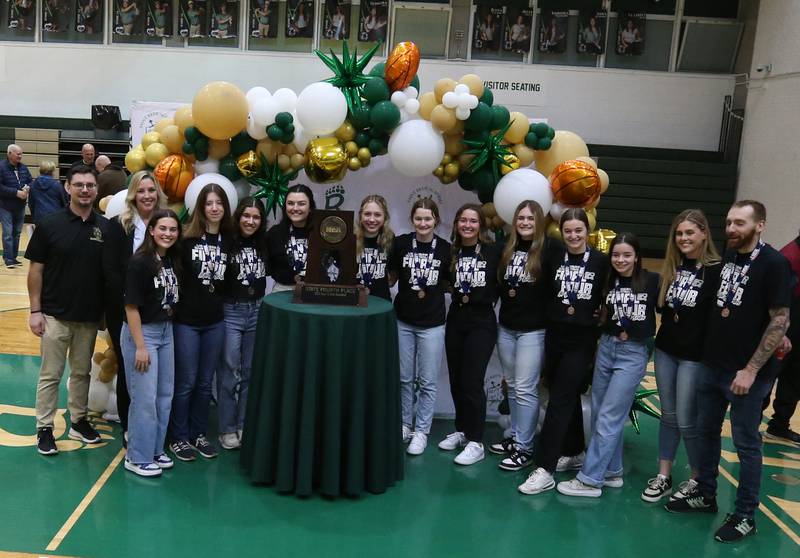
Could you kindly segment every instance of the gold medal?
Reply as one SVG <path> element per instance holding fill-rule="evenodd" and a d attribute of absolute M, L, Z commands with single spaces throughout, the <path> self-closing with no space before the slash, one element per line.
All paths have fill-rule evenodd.
<path fill-rule="evenodd" d="M 419 290 L 417 294 L 418 298 L 420 299 L 424 299 L 426 295 L 425 291 L 423 290 Z"/>
<path fill-rule="evenodd" d="M 722 317 L 725 318 L 729 317 L 730 313 L 730 309 L 726 307 L 724 307 L 721 312 Z"/>
<path fill-rule="evenodd" d="M 469 297 L 468 295 L 464 295 L 463 297 L 462 295 L 462 303 L 465 304 L 469 303 Z"/>
<path fill-rule="evenodd" d="M 627 341 L 628 339 L 628 335 L 626 331 L 622 331 L 619 336 L 619 338 L 623 341 Z"/>
<path fill-rule="evenodd" d="M 575 313 L 575 309 L 573 306 L 569 306 L 567 309 L 567 313 L 570 315 L 574 315 Z"/>
<path fill-rule="evenodd" d="M 215 292 L 215 288 L 213 284 L 214 283 L 210 283 L 208 288 L 209 292 L 213 294 Z"/>
<path fill-rule="evenodd" d="M 676 313 L 674 313 L 673 318 L 674 322 L 677 323 L 679 322 L 679 315 Z"/>
<path fill-rule="evenodd" d="M 508 295 L 511 299 L 512 298 L 516 297 L 517 294 L 516 289 L 511 288 L 510 290 L 509 288 Z"/>

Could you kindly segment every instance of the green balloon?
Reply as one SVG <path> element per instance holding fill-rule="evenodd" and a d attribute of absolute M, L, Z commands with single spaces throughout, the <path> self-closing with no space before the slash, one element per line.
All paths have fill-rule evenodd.
<path fill-rule="evenodd" d="M 201 136 L 194 142 L 194 146 L 196 153 L 204 152 L 207 153 L 209 148 L 209 141 L 207 137 Z"/>
<path fill-rule="evenodd" d="M 286 145 L 291 144 L 294 138 L 294 132 L 288 132 L 284 131 L 284 132 L 281 138 L 280 137 L 280 142 Z"/>
<path fill-rule="evenodd" d="M 487 185 L 485 184 L 478 187 L 477 192 L 479 200 L 482 204 L 493 202 L 493 197 L 495 188 L 495 184 Z"/>
<path fill-rule="evenodd" d="M 367 147 L 371 139 L 370 135 L 367 133 L 362 131 L 357 134 L 355 140 L 356 144 L 360 147 Z"/>
<path fill-rule="evenodd" d="M 190 155 L 193 154 L 195 150 L 193 145 L 187 141 L 187 142 L 184 143 L 182 147 L 182 151 L 186 154 Z"/>
<path fill-rule="evenodd" d="M 552 139 L 550 140 L 554 139 L 555 135 L 555 129 L 551 127 L 548 127 L 547 138 Z"/>
<path fill-rule="evenodd" d="M 230 148 L 233 156 L 238 156 L 256 148 L 257 142 L 244 131 L 239 133 L 231 139 Z"/>
<path fill-rule="evenodd" d="M 369 140 L 368 146 L 370 153 L 374 156 L 380 154 L 384 148 L 383 142 L 376 138 L 372 138 L 374 139 Z"/>
<path fill-rule="evenodd" d="M 367 102 L 372 105 L 389 99 L 391 95 L 389 87 L 385 80 L 381 77 L 373 77 L 367 81 L 362 90 L 362 95 Z"/>
<path fill-rule="evenodd" d="M 418 75 L 415 75 L 411 82 L 410 86 L 414 87 L 419 93 L 420 91 L 420 81 Z"/>
<path fill-rule="evenodd" d="M 485 142 L 489 139 L 490 135 L 488 129 L 483 129 L 479 131 L 471 131 L 465 134 L 463 139 L 473 141 Z"/>
<path fill-rule="evenodd" d="M 540 138 L 535 149 L 542 150 L 549 150 L 552 144 L 552 140 L 550 138 L 544 137 L 546 138 Z"/>
<path fill-rule="evenodd" d="M 282 126 L 284 133 L 293 134 L 294 134 L 295 130 L 295 128 L 294 124 L 290 122 L 286 126 Z"/>
<path fill-rule="evenodd" d="M 490 106 L 483 102 L 479 102 L 476 108 L 470 111 L 470 115 L 464 123 L 464 129 L 468 131 L 475 131 L 477 132 L 487 130 L 491 120 L 492 114 L 492 110 Z"/>
<path fill-rule="evenodd" d="M 548 125 L 540 122 L 540 123 L 531 124 L 529 128 L 534 134 L 540 138 L 546 137 L 549 129 Z"/>
<path fill-rule="evenodd" d="M 393 129 L 399 124 L 401 115 L 399 108 L 390 101 L 381 101 L 373 106 L 370 116 L 370 120 L 373 127 L 383 131 L 388 131 Z"/>
<path fill-rule="evenodd" d="M 187 142 L 194 144 L 201 135 L 198 129 L 194 126 L 190 126 L 185 129 L 184 136 Z"/>
<path fill-rule="evenodd" d="M 275 141 L 279 140 L 283 135 L 283 131 L 281 127 L 276 124 L 272 124 L 267 129 L 267 134 L 270 139 Z"/>
<path fill-rule="evenodd" d="M 484 90 L 483 94 L 479 100 L 487 105 L 491 107 L 493 104 L 494 100 L 492 91 L 488 88 L 484 86 Z"/>
<path fill-rule="evenodd" d="M 366 105 L 362 105 L 361 107 L 357 107 L 350 112 L 350 121 L 357 130 L 362 130 L 369 127 L 370 123 L 370 113 L 371 111 L 370 107 Z"/>
<path fill-rule="evenodd" d="M 293 116 L 288 112 L 281 112 L 276 115 L 275 122 L 280 128 L 285 128 L 293 122 Z"/>
<path fill-rule="evenodd" d="M 231 156 L 227 156 L 220 160 L 219 169 L 219 174 L 227 178 L 232 181 L 238 180 L 241 176 L 241 174 L 237 167 L 235 158 Z"/>
<path fill-rule="evenodd" d="M 461 188 L 466 191 L 473 191 L 474 187 L 473 186 L 474 176 L 472 173 L 464 172 L 459 176 L 458 183 Z"/>
<path fill-rule="evenodd" d="M 376 138 L 380 139 L 381 137 L 385 135 L 385 132 L 375 127 L 373 127 L 368 130 L 368 132 L 371 138 Z"/>
<path fill-rule="evenodd" d="M 501 105 L 491 106 L 491 113 L 490 130 L 498 130 L 504 127 L 509 122 L 510 114 L 507 108 Z"/>
<path fill-rule="evenodd" d="M 195 150 L 195 156 L 196 160 L 203 161 L 204 161 L 209 158 L 208 148 L 201 150 L 196 147 Z"/>
<path fill-rule="evenodd" d="M 385 62 L 381 62 L 377 64 L 369 71 L 369 75 L 372 76 L 384 77 L 385 69 Z"/>
<path fill-rule="evenodd" d="M 524 138 L 524 142 L 527 147 L 534 149 L 537 147 L 539 139 L 537 135 L 533 132 L 529 132 Z"/>

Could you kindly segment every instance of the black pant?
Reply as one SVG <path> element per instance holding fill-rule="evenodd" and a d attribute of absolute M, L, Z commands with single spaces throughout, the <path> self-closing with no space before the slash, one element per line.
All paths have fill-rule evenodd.
<path fill-rule="evenodd" d="M 777 380 L 777 387 L 773 404 L 774 414 L 768 426 L 779 428 L 789 428 L 791 418 L 795 411 L 800 397 L 800 346 L 794 345 L 793 349 L 786 357 L 782 364 L 780 374 Z M 769 394 L 766 399 L 769 400 Z"/>
<path fill-rule="evenodd" d="M 560 455 L 572 456 L 584 451 L 585 445 L 580 396 L 586 389 L 591 373 L 596 347 L 597 336 L 594 329 L 566 328 L 557 326 L 548 328 L 545 339 L 545 360 L 544 373 L 549 389 L 549 399 L 542 429 L 535 444 L 536 448 L 536 465 L 554 473 Z"/>
<path fill-rule="evenodd" d="M 497 340 L 497 321 L 492 307 L 481 307 L 457 306 L 455 302 L 451 305 L 447 320 L 445 335 L 445 345 L 449 374 L 450 387 L 456 413 L 455 424 L 456 431 L 463 432 L 468 440 L 482 443 L 486 417 L 486 395 L 484 383 L 486 370 Z"/>
<path fill-rule="evenodd" d="M 128 428 L 128 415 L 130 404 L 130 397 L 127 388 L 126 377 L 123 356 L 120 339 L 121 335 L 121 329 L 123 321 L 122 316 L 116 309 L 106 309 L 106 325 L 109 332 L 114 350 L 116 354 L 118 368 L 116 389 L 118 413 L 120 420 L 122 429 L 125 433 Z"/>

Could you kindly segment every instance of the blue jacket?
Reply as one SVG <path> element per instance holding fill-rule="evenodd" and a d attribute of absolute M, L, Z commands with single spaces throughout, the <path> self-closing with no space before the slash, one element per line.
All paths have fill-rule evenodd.
<path fill-rule="evenodd" d="M 68 205 L 68 196 L 62 184 L 56 179 L 51 176 L 41 175 L 32 183 L 28 198 L 28 202 L 34 224 L 39 224 L 43 218 L 52 213 L 62 210 Z"/>
<path fill-rule="evenodd" d="M 31 184 L 33 180 L 28 168 L 24 164 L 20 163 L 18 167 L 19 175 L 18 180 L 14 168 L 7 159 L 0 161 L 0 207 L 11 211 L 23 208 L 26 204 L 25 200 L 19 199 L 15 194 L 25 186 Z"/>

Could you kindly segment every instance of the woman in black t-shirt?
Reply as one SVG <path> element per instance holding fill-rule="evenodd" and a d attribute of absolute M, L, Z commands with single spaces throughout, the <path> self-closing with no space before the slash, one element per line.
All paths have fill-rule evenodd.
<path fill-rule="evenodd" d="M 163 469 L 171 468 L 173 464 L 164 449 L 174 387 L 174 350 L 171 318 L 179 295 L 176 269 L 180 264 L 177 243 L 180 238 L 180 227 L 177 215 L 169 209 L 154 211 L 148 223 L 143 244 L 130 260 L 127 268 L 124 297 L 126 318 L 121 331 L 121 341 L 128 387 L 131 399 L 128 426 L 128 444 L 125 465 L 126 469 L 140 476 L 160 476 Z"/>
<path fill-rule="evenodd" d="M 219 442 L 224 449 L 235 449 L 240 446 L 254 349 L 256 327 L 261 300 L 265 294 L 267 270 L 266 224 L 266 216 L 263 203 L 252 197 L 247 197 L 240 202 L 233 216 L 234 232 L 225 276 L 224 307 L 225 337 L 220 365 L 217 371 L 217 404 L 219 416 Z"/>
<path fill-rule="evenodd" d="M 662 315 L 661 325 L 656 338 L 654 360 L 661 410 L 659 437 L 659 473 L 649 481 L 641 496 L 644 501 L 655 502 L 672 493 L 671 469 L 681 437 L 683 438 L 691 470 L 691 479 L 683 483 L 675 497 L 682 498 L 696 487 L 698 455 L 696 424 L 697 414 L 697 383 L 707 368 L 701 363 L 708 315 L 714 304 L 715 292 L 722 266 L 711 237 L 711 233 L 705 213 L 698 209 L 689 209 L 676 216 L 671 227 L 667 245 L 658 302 Z"/>
<path fill-rule="evenodd" d="M 600 497 L 603 487 L 620 488 L 623 484 L 622 442 L 624 425 L 627 420 L 636 391 L 645 373 L 648 359 L 648 341 L 655 333 L 655 310 L 658 296 L 659 276 L 642 268 L 640 245 L 636 236 L 631 233 L 621 233 L 610 244 L 612 269 L 609 278 L 604 311 L 605 322 L 596 357 L 592 382 L 592 431 L 584 463 L 575 479 L 559 483 L 556 488 L 560 493 L 571 496 Z"/>
<path fill-rule="evenodd" d="M 170 421 L 170 450 L 181 461 L 194 461 L 197 453 L 206 458 L 216 457 L 217 451 L 206 436 L 211 400 L 213 375 L 218 365 L 225 334 L 223 301 L 222 294 L 231 238 L 231 215 L 229 202 L 224 190 L 218 184 L 207 184 L 200 192 L 195 209 L 184 233 L 181 252 L 182 273 L 181 280 L 181 297 L 176 311 L 174 328 L 176 372 L 172 414 Z"/>
<path fill-rule="evenodd" d="M 450 244 L 433 232 L 440 222 L 438 206 L 429 198 L 420 198 L 412 204 L 411 217 L 415 232 L 396 237 L 390 257 L 390 269 L 398 278 L 398 293 L 394 301 L 398 324 L 401 382 L 402 429 L 403 441 L 410 441 L 407 452 L 412 455 L 419 455 L 425 450 L 434 412 L 437 380 L 444 350 L 445 322 L 445 293 L 450 262 Z M 415 384 L 418 389 L 416 415 L 414 420 L 414 394 Z"/>
<path fill-rule="evenodd" d="M 396 281 L 396 277 L 390 278 L 387 272 L 387 265 L 394 238 L 394 234 L 389 224 L 390 219 L 386 200 L 380 195 L 372 194 L 364 198 L 361 203 L 355 230 L 358 266 L 357 277 L 360 283 L 368 289 L 369 294 L 390 300 L 390 287 Z"/>
<path fill-rule="evenodd" d="M 451 237 L 453 244 L 451 255 L 450 282 L 452 286 L 452 296 L 446 322 L 445 343 L 451 391 L 455 409 L 455 431 L 440 442 L 439 449 L 452 450 L 465 446 L 453 461 L 460 465 L 470 465 L 484 459 L 483 437 L 486 415 L 486 398 L 484 382 L 487 367 L 497 339 L 497 323 L 494 307 L 497 297 L 497 270 L 499 259 L 499 251 L 490 237 L 482 207 L 477 204 L 465 204 L 456 212 Z"/>
<path fill-rule="evenodd" d="M 297 184 L 289 188 L 283 210 L 283 217 L 281 222 L 271 227 L 268 234 L 269 270 L 275 282 L 273 292 L 292 290 L 295 284 L 304 280 L 306 269 L 306 263 L 308 243 L 308 232 L 311 221 L 311 217 L 316 207 L 313 193 L 309 187 L 301 184 Z"/>

